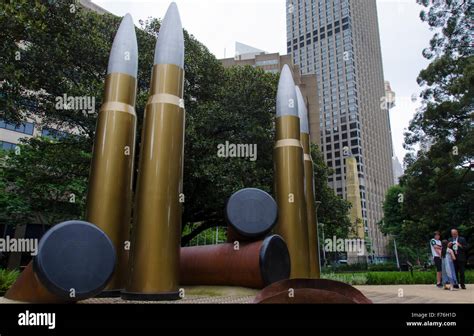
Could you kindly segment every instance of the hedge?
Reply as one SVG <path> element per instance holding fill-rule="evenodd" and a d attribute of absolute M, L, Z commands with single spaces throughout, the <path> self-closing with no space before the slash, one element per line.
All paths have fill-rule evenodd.
<path fill-rule="evenodd" d="M 436 273 L 432 271 L 419 272 L 415 271 L 412 276 L 411 272 L 374 272 L 342 273 L 330 273 L 322 274 L 322 278 L 344 282 L 353 285 L 387 285 L 410 284 L 435 284 L 436 278 Z M 474 271 L 469 269 L 466 273 L 466 284 L 474 284 Z"/>

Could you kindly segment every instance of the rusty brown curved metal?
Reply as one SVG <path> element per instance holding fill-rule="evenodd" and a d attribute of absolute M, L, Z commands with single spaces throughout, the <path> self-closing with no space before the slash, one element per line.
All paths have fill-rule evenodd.
<path fill-rule="evenodd" d="M 33 263 L 30 262 L 7 292 L 4 297 L 10 300 L 32 303 L 44 303 L 55 304 L 71 302 L 73 301 L 56 296 L 45 288 L 38 279 L 33 270 Z"/>
<path fill-rule="evenodd" d="M 287 246 L 281 237 L 277 235 L 272 235 L 261 241 L 245 244 L 236 244 L 226 243 L 217 245 L 188 247 L 181 248 L 180 263 L 180 273 L 181 285 L 216 285 L 237 286 L 260 289 L 272 283 L 289 277 L 291 266 Z"/>
<path fill-rule="evenodd" d="M 307 288 L 299 288 L 292 291 L 293 292 L 285 291 L 281 292 L 265 298 L 259 301 L 253 303 L 266 304 L 355 304 L 355 302 L 348 297 L 343 295 L 336 292 L 319 289 Z"/>
<path fill-rule="evenodd" d="M 227 225 L 227 242 L 229 243 L 242 242 L 246 243 L 245 242 L 255 241 L 255 239 L 250 237 L 246 237 L 238 233 L 231 225 Z"/>
<path fill-rule="evenodd" d="M 23 271 L 16 281 L 6 293 L 5 298 L 16 301 L 32 303 L 64 303 L 73 302 L 93 297 L 101 292 L 111 278 L 117 261 L 114 247 L 112 242 L 103 231 L 91 223 L 80 221 L 68 221 L 54 226 L 48 230 L 39 242 L 37 253 L 34 258 Z"/>
<path fill-rule="evenodd" d="M 287 279 L 289 280 L 284 280 L 271 284 L 258 293 L 253 303 L 260 303 L 271 297 L 280 295 L 282 293 L 287 294 L 289 289 L 297 290 L 298 289 L 314 289 L 327 291 L 337 293 L 346 297 L 355 303 L 362 304 L 372 304 L 371 300 L 367 298 L 364 294 L 352 286 L 345 283 L 326 279 Z M 334 302 L 325 302 L 329 304 Z"/>

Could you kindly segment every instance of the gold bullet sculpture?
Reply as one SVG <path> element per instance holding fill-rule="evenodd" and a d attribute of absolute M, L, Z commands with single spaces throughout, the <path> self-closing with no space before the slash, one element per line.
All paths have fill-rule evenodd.
<path fill-rule="evenodd" d="M 134 24 L 131 15 L 127 14 L 122 20 L 115 37 L 109 59 L 103 103 L 99 112 L 94 145 L 87 200 L 86 215 L 87 221 L 94 224 L 105 232 L 114 244 L 117 256 L 117 267 L 110 281 L 102 294 L 104 296 L 120 296 L 120 291 L 124 289 L 128 270 L 128 253 L 126 246 L 129 240 L 132 200 L 132 188 L 136 126 L 135 102 L 136 98 L 138 55 L 138 50 Z"/>
<path fill-rule="evenodd" d="M 149 99 L 145 111 L 140 153 L 139 170 L 135 202 L 135 211 L 130 260 L 130 277 L 122 298 L 129 300 L 170 300 L 179 299 L 179 266 L 182 208 L 180 201 L 182 188 L 184 145 L 185 113 L 183 101 L 184 79 L 184 39 L 180 17 L 176 4 L 172 3 L 169 7 L 160 28 L 156 46 Z"/>
<path fill-rule="evenodd" d="M 351 221 L 353 225 L 352 229 L 353 233 L 351 234 L 353 237 L 363 239 L 365 234 L 363 225 L 362 220 L 362 210 L 360 194 L 360 187 L 358 175 L 357 164 L 357 159 L 353 156 L 349 156 L 345 158 L 347 174 L 346 175 L 346 183 L 347 193 L 346 200 L 352 204 L 350 212 Z"/>
<path fill-rule="evenodd" d="M 290 278 L 309 278 L 309 263 L 307 219 L 304 189 L 304 177 L 303 150 L 300 139 L 300 123 L 295 86 L 289 66 L 285 65 L 282 69 L 278 87 L 276 114 L 276 142 L 274 150 L 274 173 L 275 193 L 279 211 L 279 216 L 276 228 L 276 233 L 283 237 L 288 247 L 291 263 L 291 273 Z"/>
<path fill-rule="evenodd" d="M 316 279 L 320 279 L 320 263 L 318 237 L 315 198 L 313 163 L 310 148 L 311 143 L 310 138 L 310 134 L 308 118 L 308 112 L 305 101 L 300 89 L 297 85 L 296 90 L 300 123 L 300 135 L 301 143 L 303 148 L 304 162 L 305 199 L 306 201 L 307 219 L 308 233 L 309 255 L 309 265 L 310 277 Z"/>

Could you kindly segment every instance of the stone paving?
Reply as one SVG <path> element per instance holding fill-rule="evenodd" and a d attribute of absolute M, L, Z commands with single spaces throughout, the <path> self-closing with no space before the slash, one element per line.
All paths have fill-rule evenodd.
<path fill-rule="evenodd" d="M 437 288 L 433 285 L 387 285 L 383 286 L 354 286 L 375 303 L 379 304 L 390 303 L 408 304 L 413 303 L 474 303 L 474 285 L 468 285 L 466 290 L 458 290 L 450 291 Z M 80 304 L 152 304 L 158 303 L 163 304 L 248 304 L 253 302 L 254 298 L 258 291 L 246 288 L 232 287 L 198 286 L 194 287 L 185 287 L 185 296 L 182 300 L 161 302 L 127 301 L 117 298 L 94 298 L 86 300 L 80 302 Z M 0 303 L 19 303 L 4 298 L 0 296 Z"/>
<path fill-rule="evenodd" d="M 399 303 L 403 304 L 418 303 L 474 303 L 474 285 L 466 285 L 466 290 L 460 289 L 451 291 L 438 288 L 434 285 L 391 285 L 377 286 L 373 285 L 355 286 L 358 289 L 365 295 L 375 303 Z"/>

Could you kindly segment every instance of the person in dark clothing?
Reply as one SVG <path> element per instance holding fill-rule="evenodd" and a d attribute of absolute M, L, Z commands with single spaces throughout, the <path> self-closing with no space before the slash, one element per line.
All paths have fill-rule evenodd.
<path fill-rule="evenodd" d="M 448 241 L 452 243 L 452 248 L 457 259 L 454 262 L 455 270 L 457 277 L 462 289 L 466 289 L 465 284 L 465 267 L 467 259 L 467 254 L 468 246 L 467 242 L 465 238 L 460 236 L 457 229 L 451 229 L 451 237 Z M 459 288 L 459 286 L 455 286 L 455 288 Z"/>

